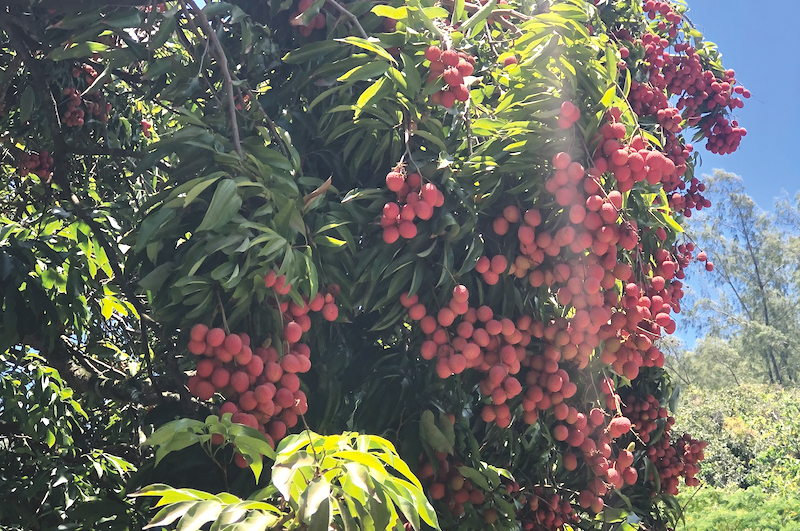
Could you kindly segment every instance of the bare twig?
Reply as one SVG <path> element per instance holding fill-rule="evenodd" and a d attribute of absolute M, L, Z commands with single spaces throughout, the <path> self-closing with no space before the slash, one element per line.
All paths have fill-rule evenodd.
<path fill-rule="evenodd" d="M 198 7 L 194 0 L 180 0 L 180 4 L 184 9 L 187 4 L 191 6 L 196 18 L 201 22 L 200 27 L 202 31 L 214 46 L 214 54 L 222 72 L 228 105 L 228 113 L 232 134 L 232 138 L 235 149 L 240 158 L 244 157 L 241 144 L 236 114 L 236 106 L 233 87 L 233 82 L 229 68 L 226 54 L 217 36 L 204 12 Z"/>
<path fill-rule="evenodd" d="M 364 39 L 368 39 L 368 35 L 364 29 L 361 25 L 356 16 L 339 3 L 337 0 L 326 0 L 326 4 L 330 5 L 344 16 L 350 20 Z"/>
<path fill-rule="evenodd" d="M 245 85 L 243 87 L 250 99 L 257 107 L 264 119 L 271 136 L 282 153 L 286 158 L 290 158 L 288 147 L 285 144 L 284 140 L 280 135 L 275 124 L 269 116 L 266 111 L 258 100 L 257 96 L 252 89 L 251 89 Z"/>

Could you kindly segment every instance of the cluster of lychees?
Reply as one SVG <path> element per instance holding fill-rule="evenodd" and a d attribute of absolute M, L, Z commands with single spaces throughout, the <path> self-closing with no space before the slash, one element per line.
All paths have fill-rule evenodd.
<path fill-rule="evenodd" d="M 196 374 L 188 380 L 189 391 L 203 401 L 209 400 L 219 391 L 228 401 L 221 407 L 220 414 L 233 413 L 232 421 L 259 429 L 268 437 L 268 441 L 273 444 L 285 436 L 287 429 L 297 424 L 297 415 L 305 413 L 307 404 L 297 373 L 307 372 L 311 365 L 309 358 L 310 350 L 306 345 L 298 344 L 290 351 L 279 359 L 277 351 L 272 347 L 250 349 L 250 337 L 246 334 L 227 334 L 220 328 L 209 329 L 204 324 L 196 324 L 191 331 L 190 352 L 203 358 L 198 361 Z"/>
<path fill-rule="evenodd" d="M 76 87 L 65 87 L 62 94 L 68 98 L 65 103 L 66 109 L 62 115 L 65 125 L 72 127 L 82 127 L 89 118 L 94 117 L 97 121 L 107 122 L 112 107 L 110 103 L 106 102 L 98 90 L 87 96 L 83 95 Z M 89 64 L 82 67 L 74 67 L 72 73 L 74 78 L 89 86 L 97 79 L 97 73 Z"/>
<path fill-rule="evenodd" d="M 560 494 L 555 489 L 542 486 L 534 486 L 520 501 L 523 507 L 516 512 L 524 530 L 548 531 L 554 529 L 563 529 L 564 524 L 578 522 L 579 518 L 569 499 L 569 494 L 564 493 Z M 513 490 L 514 483 L 510 486 Z"/>
<path fill-rule="evenodd" d="M 482 505 L 486 499 L 483 491 L 476 487 L 462 475 L 458 468 L 464 465 L 457 461 L 450 462 L 448 455 L 442 452 L 436 452 L 436 469 L 422 454 L 417 474 L 422 484 L 428 491 L 433 500 L 440 500 L 445 503 L 453 516 L 458 517 L 464 513 L 464 504 Z"/>
<path fill-rule="evenodd" d="M 674 417 L 670 417 L 666 408 L 662 406 L 656 398 L 650 394 L 640 397 L 635 393 L 629 392 L 626 394 L 621 394 L 621 410 L 622 414 L 629 418 L 640 440 L 644 443 L 649 443 L 651 436 L 650 434 L 657 431 L 659 419 L 663 419 L 666 423 L 667 429 L 673 425 L 675 421 Z"/>
<path fill-rule="evenodd" d="M 560 112 L 558 120 L 558 124 L 561 129 L 568 129 L 574 125 L 580 118 L 580 111 L 574 104 L 569 101 L 565 101 L 561 103 Z"/>
<path fill-rule="evenodd" d="M 725 154 L 735 151 L 746 132 L 735 120 L 729 120 L 725 115 L 726 109 L 742 108 L 744 103 L 737 95 L 749 98 L 750 92 L 737 83 L 734 70 L 726 70 L 719 79 L 715 73 L 703 67 L 700 57 L 688 42 L 676 42 L 676 38 L 682 31 L 682 16 L 674 11 L 669 3 L 649 0 L 642 7 L 652 21 L 658 19 L 654 27 L 655 33 L 647 33 L 637 40 L 632 39 L 627 31 L 619 32 L 617 36 L 620 40 L 629 42 L 631 47 L 642 50 L 644 65 L 648 70 L 647 82 L 632 82 L 629 97 L 632 109 L 640 116 L 655 116 L 663 126 L 669 137 L 680 132 L 684 119 L 686 124 L 693 125 L 699 124 L 707 139 L 706 148 L 715 153 Z M 667 95 L 678 96 L 675 108 L 670 105 Z M 623 59 L 629 57 L 629 47 L 624 47 Z M 675 53 L 668 53 L 671 45 Z"/>
<path fill-rule="evenodd" d="M 442 50 L 441 48 L 432 45 L 425 50 L 425 58 L 430 62 L 428 79 L 428 83 L 435 83 L 441 76 L 448 87 L 434 93 L 429 97 L 432 103 L 449 108 L 453 106 L 456 101 L 463 102 L 467 101 L 470 96 L 464 77 L 471 76 L 474 70 L 475 58 L 464 52 L 451 49 Z"/>
<path fill-rule="evenodd" d="M 662 490 L 674 495 L 678 495 L 679 478 L 683 477 L 687 486 L 699 486 L 699 480 L 696 476 L 699 471 L 698 462 L 704 458 L 704 452 L 707 442 L 693 439 L 690 435 L 686 434 L 671 444 L 668 429 L 661 438 L 646 450 L 647 456 L 655 465 L 662 486 Z"/>
<path fill-rule="evenodd" d="M 307 25 L 299 24 L 298 31 L 302 36 L 307 37 L 316 29 L 322 29 L 326 27 L 326 19 L 324 14 L 320 11 Z M 291 19 L 295 20 L 309 9 L 314 2 L 311 0 L 299 0 L 297 11 L 294 11 L 291 15 Z"/>
<path fill-rule="evenodd" d="M 517 206 L 507 206 L 492 224 L 497 235 L 506 235 L 515 223 L 521 254 L 510 263 L 504 255 L 480 257 L 474 270 L 491 286 L 507 275 L 525 279 L 534 287 L 547 287 L 564 307 L 574 309 L 570 316 L 551 319 L 546 324 L 524 315 L 514 320 L 495 315 L 490 307 L 470 308 L 467 287 L 457 286 L 450 301 L 431 315 L 416 296 L 400 298 L 427 337 L 419 352 L 424 359 L 436 360 L 436 372 L 442 379 L 472 368 L 485 374 L 479 389 L 487 401 L 481 411 L 482 420 L 504 426 L 511 424 L 514 413 L 509 401 L 520 394 L 524 422 L 535 423 L 543 414 L 552 415 L 554 438 L 567 444 L 568 461 L 578 458 L 568 448 L 580 449 L 582 458 L 598 471 L 590 489 L 581 496 L 581 505 L 599 510 L 603 505 L 602 497 L 611 489 L 636 482 L 639 474 L 627 449 L 613 456 L 612 443 L 633 427 L 648 437 L 652 426 L 644 421 L 646 414 L 620 414 L 620 400 L 608 378 L 600 384 L 606 395 L 606 408 L 619 412 L 610 422 L 603 410 L 595 409 L 593 420 L 569 402 L 577 389 L 562 364 L 567 361 L 584 368 L 597 347 L 603 345 L 598 355 L 617 373 L 633 381 L 642 367 L 662 367 L 665 357 L 653 343 L 663 332 L 671 333 L 676 328 L 670 312 L 680 310 L 683 272 L 685 257 L 677 249 L 656 251 L 653 264 L 641 264 L 641 275 L 647 282 L 636 281 L 631 265 L 618 260 L 618 248 L 634 250 L 640 242 L 634 222 L 621 218 L 623 196 L 619 190 L 606 191 L 601 184 L 605 172 L 620 173 L 624 181 L 653 179 L 654 184 L 676 171 L 662 153 L 639 146 L 623 146 L 625 127 L 616 122 L 602 130 L 614 149 L 597 155 L 596 165 L 587 172 L 564 152 L 554 158 L 555 173 L 546 186 L 571 224 L 565 225 L 551 215 L 559 210 L 528 209 L 523 215 Z M 527 350 L 533 337 L 542 340 L 540 353 Z M 661 242 L 667 239 L 663 227 L 654 230 Z M 614 289 L 620 280 L 624 284 L 621 297 Z M 564 254 L 567 250 L 577 256 L 568 259 Z"/>
<path fill-rule="evenodd" d="M 397 199 L 393 202 L 388 202 L 384 205 L 380 222 L 383 232 L 383 240 L 389 244 L 396 242 L 399 238 L 410 239 L 415 237 L 417 233 L 416 219 L 429 220 L 433 216 L 434 208 L 444 205 L 444 195 L 434 184 L 429 182 L 423 184 L 421 176 L 417 173 L 405 174 L 401 165 L 386 175 L 387 188 L 396 193 Z"/>
<path fill-rule="evenodd" d="M 22 176 L 26 176 L 32 173 L 35 174 L 45 181 L 49 181 L 51 177 L 54 160 L 47 150 L 42 150 L 39 154 L 31 153 L 25 153 L 21 155 L 19 162 L 19 166 L 18 170 Z"/>
<path fill-rule="evenodd" d="M 263 432 L 272 444 L 285 437 L 287 430 L 297 424 L 299 415 L 305 414 L 308 406 L 306 396 L 300 388 L 299 374 L 307 372 L 311 366 L 309 346 L 301 342 L 302 335 L 312 327 L 309 312 L 320 312 L 325 320 L 333 321 L 339 316 L 335 301 L 339 286 L 331 285 L 326 294 L 318 293 L 312 301 L 305 300 L 302 305 L 287 301 L 279 302 L 285 325 L 279 350 L 265 341 L 263 346 L 252 348 L 250 337 L 244 333 L 237 334 L 227 333 L 221 328 L 209 329 L 205 324 L 197 324 L 191 329 L 188 351 L 197 356 L 204 356 L 198 361 L 196 373 L 188 381 L 189 391 L 201 400 L 208 401 L 219 391 L 227 400 L 220 409 L 220 414 L 233 413 L 232 421 L 250 426 Z M 285 276 L 270 271 L 265 278 L 265 285 L 275 290 L 276 294 L 285 296 L 292 289 Z M 236 462 L 241 466 L 247 465 L 240 455 Z"/>

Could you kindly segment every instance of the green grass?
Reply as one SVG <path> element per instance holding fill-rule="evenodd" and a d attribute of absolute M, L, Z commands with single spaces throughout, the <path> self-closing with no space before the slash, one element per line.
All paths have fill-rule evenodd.
<path fill-rule="evenodd" d="M 690 492 L 686 492 L 679 497 L 680 504 L 686 504 L 685 524 L 681 523 L 675 531 L 800 531 L 800 500 L 794 497 L 766 494 L 755 487 L 746 490 L 736 489 L 721 489 L 705 488 L 692 497 Z"/>

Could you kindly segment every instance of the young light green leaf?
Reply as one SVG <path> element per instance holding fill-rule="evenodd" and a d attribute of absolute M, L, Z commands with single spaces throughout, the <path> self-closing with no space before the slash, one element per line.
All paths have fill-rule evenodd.
<path fill-rule="evenodd" d="M 386 72 L 390 65 L 383 61 L 375 61 L 353 68 L 338 78 L 338 81 L 349 81 L 349 82 L 366 80 L 380 76 Z"/>
<path fill-rule="evenodd" d="M 396 59 L 390 54 L 379 44 L 377 40 L 375 42 L 362 38 L 350 36 L 343 39 L 337 39 L 338 42 L 342 42 L 356 46 L 372 52 L 396 65 Z"/>

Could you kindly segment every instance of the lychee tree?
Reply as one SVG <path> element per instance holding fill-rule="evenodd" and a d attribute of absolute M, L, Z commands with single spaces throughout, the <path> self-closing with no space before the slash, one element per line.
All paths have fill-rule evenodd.
<path fill-rule="evenodd" d="M 681 226 L 694 210 L 711 206 L 693 172 L 698 155 L 689 142 L 701 140 L 714 153 L 732 153 L 746 133 L 731 115 L 749 95 L 687 18 L 685 4 L 647 0 L 426 1 L 392 2 L 317 0 L 273 2 L 76 2 L 16 0 L 0 18 L 3 178 L 0 254 L 3 310 L 0 332 L 6 381 L 20 368 L 56 370 L 85 413 L 87 438 L 72 453 L 93 450 L 104 433 L 128 452 L 113 478 L 88 476 L 104 496 L 85 489 L 47 516 L 23 508 L 9 513 L 12 525 L 136 528 L 149 518 L 153 496 L 161 499 L 153 524 L 198 528 L 334 528 L 561 529 L 669 528 L 681 514 L 674 497 L 682 483 L 693 488 L 705 443 L 672 431 L 676 393 L 657 341 L 675 330 L 673 315 L 681 310 L 684 270 L 696 255 Z M 65 457 L 49 438 L 40 451 L 42 467 Z M 11 422 L 23 427 L 36 406 L 21 399 Z M 61 484 L 45 481 L 31 491 L 45 498 Z"/>

